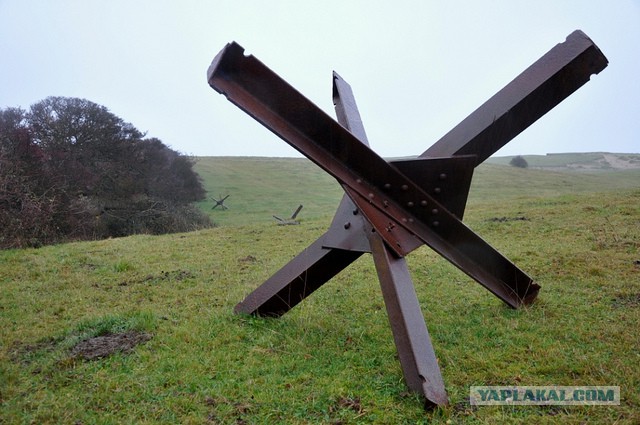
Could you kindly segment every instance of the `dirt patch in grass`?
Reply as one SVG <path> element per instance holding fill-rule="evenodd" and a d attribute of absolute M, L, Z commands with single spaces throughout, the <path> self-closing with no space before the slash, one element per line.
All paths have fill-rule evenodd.
<path fill-rule="evenodd" d="M 253 263 L 257 261 L 257 259 L 256 257 L 252 255 L 248 255 L 248 256 L 238 259 L 238 262 L 241 263 Z"/>
<path fill-rule="evenodd" d="M 149 333 L 133 331 L 129 331 L 121 333 L 102 335 L 84 340 L 77 344 L 71 351 L 71 357 L 89 360 L 93 360 L 106 357 L 117 352 L 128 353 L 132 351 L 135 346 L 149 341 L 153 336 Z"/>
<path fill-rule="evenodd" d="M 117 286 L 128 286 L 136 284 L 151 283 L 157 283 L 165 281 L 175 281 L 179 282 L 188 279 L 192 279 L 196 277 L 192 272 L 185 270 L 175 270 L 173 271 L 162 271 L 158 274 L 149 274 L 143 277 L 136 278 L 134 279 L 121 281 Z"/>
<path fill-rule="evenodd" d="M 234 402 L 224 397 L 215 397 L 207 396 L 204 401 L 205 405 L 213 409 L 216 409 L 222 406 L 228 406 L 231 410 L 228 414 L 228 418 L 235 417 L 235 424 L 248 424 L 249 422 L 242 418 L 243 416 L 251 412 L 254 406 L 250 403 L 246 402 Z M 208 415 L 208 423 L 226 423 L 215 414 L 217 413 L 213 410 Z"/>
<path fill-rule="evenodd" d="M 488 219 L 487 221 L 492 222 L 503 222 L 522 221 L 530 221 L 529 217 L 523 216 L 508 217 L 502 216 L 504 217 L 493 217 Z"/>
<path fill-rule="evenodd" d="M 339 397 L 333 405 L 329 406 L 329 414 L 332 416 L 341 416 L 343 412 L 350 411 L 358 415 L 351 419 L 354 420 L 365 415 L 365 411 L 362 405 L 360 397 Z M 339 417 L 329 422 L 333 425 L 342 425 L 348 423 L 352 423 L 350 419 L 348 422 L 346 418 Z"/>
<path fill-rule="evenodd" d="M 612 299 L 612 303 L 613 307 L 621 308 L 626 307 L 630 308 L 631 307 L 640 307 L 640 293 L 636 294 L 626 294 L 618 296 Z"/>

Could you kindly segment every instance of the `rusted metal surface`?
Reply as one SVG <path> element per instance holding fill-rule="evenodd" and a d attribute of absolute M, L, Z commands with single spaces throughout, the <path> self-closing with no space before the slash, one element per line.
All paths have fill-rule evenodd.
<path fill-rule="evenodd" d="M 323 248 L 322 238 L 320 238 L 288 263 L 254 291 L 235 307 L 235 312 L 277 317 L 284 314 L 358 258 L 363 252 Z"/>
<path fill-rule="evenodd" d="M 409 388 L 422 394 L 430 404 L 445 405 L 447 397 L 423 316 L 403 257 L 425 243 L 514 309 L 533 301 L 540 287 L 526 274 L 462 223 L 467 197 L 474 168 L 599 72 L 607 66 L 607 60 L 589 38 L 580 31 L 576 31 L 546 54 L 416 159 L 388 162 L 371 150 L 350 86 L 334 72 L 333 95 L 338 123 L 326 114 L 253 56 L 245 56 L 242 47 L 234 43 L 229 44 L 217 55 L 208 71 L 208 84 L 337 179 L 345 191 L 345 195 L 327 232 L 235 307 L 236 312 L 275 316 L 282 315 L 350 264 L 364 252 L 372 252 L 405 378 Z"/>
<path fill-rule="evenodd" d="M 410 276 L 406 261 L 403 257 L 395 257 L 380 237 L 374 233 L 369 235 L 374 262 L 378 275 L 387 312 L 405 381 L 409 389 L 423 395 L 429 404 L 436 405 L 447 405 L 447 395 L 437 360 L 420 306 Z"/>

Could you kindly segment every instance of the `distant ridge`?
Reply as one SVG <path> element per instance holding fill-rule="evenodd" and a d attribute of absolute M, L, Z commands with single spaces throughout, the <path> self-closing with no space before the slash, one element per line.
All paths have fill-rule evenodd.
<path fill-rule="evenodd" d="M 521 155 L 527 162 L 530 168 L 563 171 L 608 171 L 617 170 L 640 169 L 640 154 L 635 153 L 584 152 L 586 153 L 551 153 L 544 155 Z M 508 165 L 515 156 L 507 156 L 503 157 L 495 157 L 489 158 L 486 162 L 491 164 L 504 165 Z"/>

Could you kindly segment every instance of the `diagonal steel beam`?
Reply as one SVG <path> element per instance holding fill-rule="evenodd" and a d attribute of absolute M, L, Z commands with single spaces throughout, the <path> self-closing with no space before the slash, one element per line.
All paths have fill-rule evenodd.
<path fill-rule="evenodd" d="M 589 37 L 580 30 L 576 30 L 567 37 L 565 42 L 558 44 L 472 113 L 422 154 L 421 157 L 446 157 L 457 155 L 473 154 L 477 156 L 477 164 L 481 163 L 490 156 L 587 82 L 592 74 L 597 74 L 608 65 L 607 59 Z"/>
<path fill-rule="evenodd" d="M 368 236 L 368 240 L 376 268 L 387 312 L 404 378 L 408 388 L 422 395 L 430 405 L 447 405 L 447 394 L 425 321 L 413 285 L 406 261 L 403 257 L 396 257 L 393 252 L 378 234 L 372 231 L 370 224 L 364 223 L 364 233 Z M 339 123 L 349 130 L 363 143 L 369 144 L 351 88 L 344 80 L 334 73 L 333 96 Z M 360 208 L 367 206 L 367 200 L 358 200 L 357 195 L 349 194 Z M 345 184 L 345 190 L 349 193 L 349 189 Z M 370 214 L 377 214 L 374 210 Z"/>
<path fill-rule="evenodd" d="M 277 317 L 287 312 L 362 255 L 362 252 L 336 249 L 324 249 L 323 244 L 323 238 L 321 237 L 308 247 L 250 294 L 235 307 L 234 312 Z"/>
<path fill-rule="evenodd" d="M 209 71 L 209 83 L 216 90 L 225 94 L 227 98 L 328 172 L 392 220 L 399 220 L 401 225 L 512 307 L 516 307 L 535 298 L 539 287 L 526 274 L 465 226 L 462 222 L 417 185 L 380 157 L 254 57 L 244 55 L 241 46 L 230 43 L 214 60 Z M 393 242 L 393 232 L 386 231 L 387 222 L 377 222 L 373 213 L 366 217 L 382 237 Z M 405 251 L 395 243 L 388 243 L 400 256 Z"/>

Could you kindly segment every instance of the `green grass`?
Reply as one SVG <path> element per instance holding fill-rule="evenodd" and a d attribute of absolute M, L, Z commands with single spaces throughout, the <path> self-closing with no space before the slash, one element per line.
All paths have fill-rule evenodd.
<path fill-rule="evenodd" d="M 229 183 L 239 174 L 245 183 L 229 190 L 229 213 L 239 212 L 216 228 L 185 234 L 133 237 L 0 252 L 0 423 L 166 424 L 239 423 L 259 424 L 286 423 L 467 423 L 490 424 L 533 423 L 640 423 L 640 353 L 637 332 L 640 322 L 640 193 L 635 175 L 612 173 L 590 176 L 490 166 L 477 169 L 465 222 L 533 277 L 542 287 L 537 303 L 514 312 L 424 246 L 407 258 L 451 401 L 449 406 L 425 413 L 418 398 L 406 392 L 371 257 L 364 256 L 281 319 L 263 319 L 233 315 L 233 306 L 324 231 L 341 193 L 330 179 L 306 173 L 310 164 L 303 160 L 268 160 L 216 159 L 211 166 L 228 166 Z M 621 406 L 472 407 L 467 403 L 471 385 L 620 385 L 622 396 Z M 72 358 L 69 352 L 75 341 L 124 329 L 152 333 L 152 339 L 127 354 L 119 353 L 93 362 Z M 291 210 L 304 202 L 301 226 L 277 226 L 269 216 Z M 294 185 L 291 177 L 269 180 L 280 173 L 300 173 Z M 497 217 L 526 217 L 526 220 L 492 221 Z M 265 173 L 253 178 L 245 171 L 260 169 Z M 209 185 L 214 196 L 225 190 Z M 220 171 L 211 169 L 207 183 Z M 280 205 L 285 198 L 294 205 Z M 317 185 L 318 193 L 307 193 Z"/>
<path fill-rule="evenodd" d="M 208 199 L 198 204 L 219 226 L 235 226 L 247 224 L 275 224 L 274 215 L 284 218 L 289 217 L 301 203 L 304 207 L 298 218 L 303 221 L 323 218 L 334 211 L 343 193 L 337 182 L 317 166 L 305 158 L 215 157 L 202 157 L 197 159 L 195 168 L 202 178 L 209 193 Z M 543 196 L 555 196 L 567 193 L 579 193 L 602 192 L 637 188 L 640 180 L 640 168 L 610 171 L 603 176 L 600 169 L 593 169 L 589 172 L 567 172 L 568 168 L 559 166 L 580 161 L 590 163 L 594 157 L 602 157 L 602 154 L 558 154 L 539 157 L 538 164 L 557 170 L 523 169 L 507 166 L 509 157 L 493 158 L 475 170 L 470 197 L 470 203 L 487 199 L 498 201 L 509 200 L 520 197 Z M 210 198 L 218 198 L 230 195 L 224 203 L 230 209 L 212 208 L 215 204 Z"/>
<path fill-rule="evenodd" d="M 203 179 L 205 186 L 209 192 L 209 199 L 198 204 L 212 219 L 218 225 L 239 225 L 255 223 L 275 224 L 274 215 L 288 219 L 300 204 L 304 206 L 299 218 L 304 220 L 321 218 L 327 215 L 327 211 L 335 209 L 343 192 L 335 180 L 307 159 L 275 158 L 202 157 L 198 158 L 195 169 Z M 212 209 L 215 204 L 210 198 L 219 199 L 227 195 L 230 197 L 223 204 L 230 209 L 224 211 L 219 207 Z"/>

